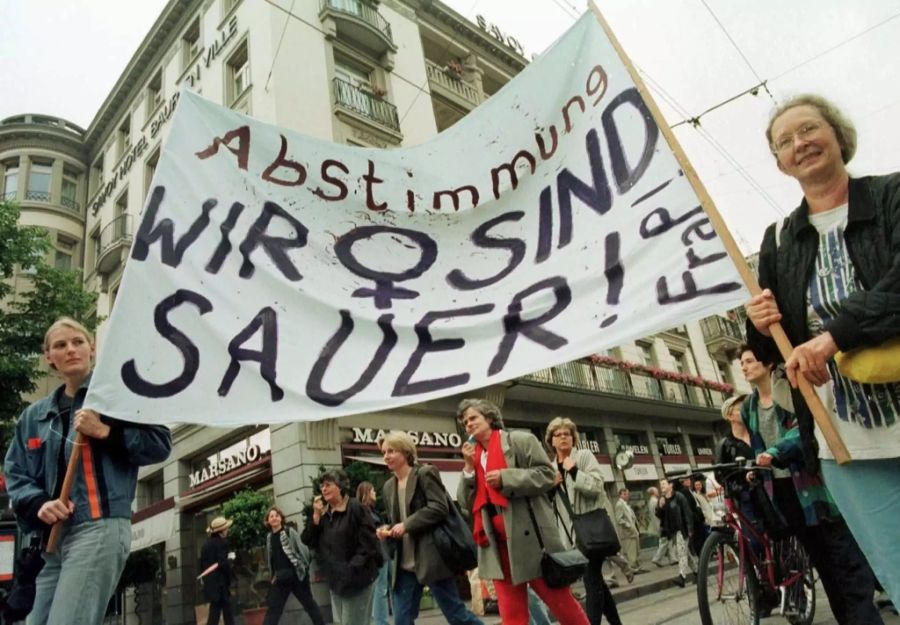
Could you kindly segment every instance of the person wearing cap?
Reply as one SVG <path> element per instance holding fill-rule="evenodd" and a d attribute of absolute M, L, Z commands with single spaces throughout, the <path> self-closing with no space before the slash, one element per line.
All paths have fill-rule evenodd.
<path fill-rule="evenodd" d="M 234 558 L 226 538 L 228 530 L 234 522 L 220 515 L 212 520 L 206 530 L 209 536 L 202 546 L 200 560 L 201 578 L 203 585 L 203 592 L 210 605 L 207 625 L 218 625 L 221 614 L 225 625 L 234 625 L 235 621 L 230 596 L 230 587 L 234 579 L 231 562 Z"/>
<path fill-rule="evenodd" d="M 751 444 L 750 434 L 741 416 L 742 403 L 747 399 L 747 394 L 739 394 L 725 400 L 721 407 L 722 418 L 728 423 L 730 427 L 718 444 L 716 450 L 716 464 L 724 464 L 733 462 L 738 458 L 751 459 L 755 457 Z M 729 487 L 729 492 L 736 492 L 742 489 L 747 483 L 746 479 L 735 479 L 732 472 L 717 470 L 715 472 L 716 481 L 723 485 Z"/>

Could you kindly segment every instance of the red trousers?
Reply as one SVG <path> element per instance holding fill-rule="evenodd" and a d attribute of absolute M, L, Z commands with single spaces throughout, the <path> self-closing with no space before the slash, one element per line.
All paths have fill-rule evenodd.
<path fill-rule="evenodd" d="M 497 541 L 504 579 L 493 581 L 497 593 L 498 605 L 503 625 L 529 625 L 529 615 L 527 588 L 529 584 L 557 618 L 561 625 L 590 625 L 585 613 L 571 592 L 570 588 L 549 588 L 541 577 L 515 586 L 510 582 L 511 578 L 509 561 L 508 548 L 505 541 Z"/>

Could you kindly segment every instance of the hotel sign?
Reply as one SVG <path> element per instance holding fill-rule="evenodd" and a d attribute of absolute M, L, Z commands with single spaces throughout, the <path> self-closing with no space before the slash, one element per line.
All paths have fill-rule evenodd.
<path fill-rule="evenodd" d="M 201 61 L 203 66 L 208 69 L 213 61 L 224 51 L 227 46 L 235 37 L 237 33 L 237 17 L 233 16 L 228 23 L 228 28 L 220 31 L 219 38 L 213 41 L 208 48 L 204 49 L 202 57 L 185 77 L 185 79 L 190 87 L 194 87 L 200 80 L 201 74 Z"/>

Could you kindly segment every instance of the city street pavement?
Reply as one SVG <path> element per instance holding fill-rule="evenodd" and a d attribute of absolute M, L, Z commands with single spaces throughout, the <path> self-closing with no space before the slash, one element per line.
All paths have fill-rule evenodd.
<path fill-rule="evenodd" d="M 649 563 L 649 571 L 635 576 L 633 584 L 624 583 L 621 587 L 612 589 L 620 615 L 625 625 L 700 625 L 697 603 L 696 585 L 690 583 L 683 589 L 675 585 L 674 581 L 677 575 L 677 567 L 669 565 L 659 569 L 650 562 L 650 554 L 646 552 L 642 554 L 642 562 Z M 837 625 L 829 609 L 824 591 L 819 583 L 816 594 L 816 612 L 813 625 Z M 438 609 L 421 611 L 420 617 L 415 621 L 419 625 L 443 625 L 447 623 Z M 885 625 L 900 625 L 900 616 L 882 612 Z M 778 615 L 761 620 L 761 625 L 777 625 L 788 622 Z M 501 625 L 500 617 L 494 613 L 481 617 L 486 625 Z M 583 587 L 580 582 L 572 587 L 577 596 L 583 597 Z"/>

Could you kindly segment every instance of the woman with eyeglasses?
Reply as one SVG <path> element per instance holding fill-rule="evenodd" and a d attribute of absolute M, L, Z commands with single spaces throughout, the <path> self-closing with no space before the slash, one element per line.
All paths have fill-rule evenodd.
<path fill-rule="evenodd" d="M 575 516 L 606 507 L 607 497 L 604 490 L 601 468 L 595 456 L 590 450 L 578 448 L 578 436 L 576 424 L 568 418 L 556 417 L 547 426 L 545 440 L 548 448 L 553 450 L 552 459 L 556 466 L 555 488 L 551 492 L 556 516 L 561 533 L 569 548 L 575 548 L 576 537 L 569 509 Z M 599 625 L 604 614 L 611 625 L 622 625 L 613 597 L 604 579 L 602 570 L 605 557 L 589 557 L 589 563 L 585 570 L 584 579 L 586 612 L 591 625 Z"/>
<path fill-rule="evenodd" d="M 764 291 L 747 302 L 748 334 L 754 353 L 776 353 L 769 326 L 780 321 L 795 348 L 785 364 L 800 428 L 806 462 L 812 473 L 820 471 L 845 520 L 824 524 L 830 552 L 852 596 L 848 596 L 847 623 L 881 623 L 872 606 L 873 579 L 866 558 L 896 604 L 900 601 L 900 542 L 887 537 L 900 534 L 900 492 L 897 485 L 900 466 L 900 384 L 861 384 L 840 375 L 833 356 L 838 352 L 879 345 L 900 335 L 900 174 L 850 177 L 846 165 L 856 153 L 856 129 L 834 104 L 817 95 L 798 95 L 778 107 L 772 115 L 765 135 L 780 171 L 797 180 L 804 195 L 800 204 L 789 216 L 766 229 L 759 257 L 759 281 Z M 815 385 L 854 461 L 838 467 L 795 386 L 798 375 Z M 772 463 L 772 456 L 763 452 L 757 459 L 760 464 Z"/>

